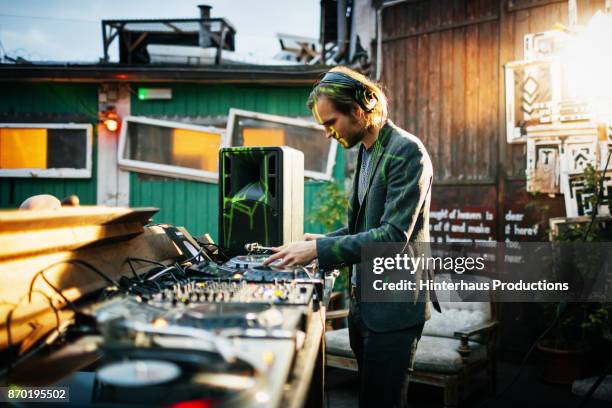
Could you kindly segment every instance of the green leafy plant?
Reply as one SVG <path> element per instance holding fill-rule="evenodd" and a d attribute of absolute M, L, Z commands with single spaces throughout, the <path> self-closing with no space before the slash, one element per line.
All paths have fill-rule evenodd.
<path fill-rule="evenodd" d="M 600 302 L 581 302 L 568 304 L 566 310 L 559 318 L 554 340 L 555 346 L 562 348 L 577 343 L 589 343 L 591 338 L 599 336 L 603 325 L 608 317 L 609 304 Z M 594 243 L 608 240 L 601 225 L 597 223 L 573 223 L 560 230 L 554 241 L 561 243 L 584 242 Z M 592 274 L 603 261 L 600 251 L 594 249 L 590 254 L 574 254 L 574 258 L 572 276 L 577 279 L 594 280 Z M 597 217 L 598 213 L 597 197 L 600 193 L 600 175 L 592 165 L 588 164 L 584 170 L 585 184 L 584 192 Z M 546 314 L 550 316 L 553 309 L 559 311 L 552 304 L 545 307 Z M 605 204 L 612 205 L 607 199 L 599 199 L 599 205 Z"/>
<path fill-rule="evenodd" d="M 309 219 L 310 222 L 317 222 L 324 226 L 325 231 L 330 232 L 338 228 L 347 222 L 347 217 L 348 199 L 342 186 L 336 182 L 330 182 L 325 185 L 317 194 L 316 198 L 318 203 L 310 214 Z"/>
<path fill-rule="evenodd" d="M 329 182 L 318 193 L 316 197 L 318 203 L 310 214 L 309 219 L 310 222 L 317 222 L 321 224 L 326 232 L 331 232 L 346 224 L 347 218 L 348 198 L 341 184 L 334 182 Z M 334 291 L 339 291 L 346 290 L 348 286 L 349 275 L 347 267 L 343 267 L 334 284 Z"/>
<path fill-rule="evenodd" d="M 599 209 L 594 207 L 598 206 L 607 205 L 611 214 L 612 212 L 612 199 L 603 195 L 603 190 L 602 192 L 603 186 L 599 184 L 601 176 L 597 169 L 589 163 L 586 166 L 584 170 L 585 186 L 586 184 L 585 192 L 591 193 L 586 200 L 597 214 Z M 598 203 L 598 199 L 599 194 L 602 194 L 600 198 Z"/>

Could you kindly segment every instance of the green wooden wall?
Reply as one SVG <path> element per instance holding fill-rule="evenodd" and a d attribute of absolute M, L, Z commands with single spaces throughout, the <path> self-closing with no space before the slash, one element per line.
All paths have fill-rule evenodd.
<path fill-rule="evenodd" d="M 131 102 L 131 114 L 137 116 L 206 116 L 227 115 L 231 107 L 259 112 L 289 116 L 306 116 L 310 114 L 305 104 L 311 87 L 277 87 L 253 85 L 247 86 L 242 85 L 152 84 L 151 87 L 171 87 L 173 91 L 173 99 L 168 101 L 140 101 L 134 93 Z M 185 226 L 191 233 L 198 235 L 208 232 L 216 241 L 218 225 L 218 184 L 149 176 L 132 172 L 130 179 L 130 206 L 154 206 L 160 208 L 160 212 L 154 217 L 155 222 Z M 321 225 L 310 223 L 307 219 L 315 204 L 317 194 L 323 183 L 308 180 L 305 184 L 305 221 L 304 232 L 324 232 Z M 344 180 L 344 163 L 341 146 L 339 147 L 334 170 L 334 178 L 340 182 Z M 138 85 L 144 87 L 148 85 Z"/>
<path fill-rule="evenodd" d="M 98 105 L 96 84 L 23 83 L 5 82 L 0 84 L 0 115 L 2 122 L 68 122 L 77 119 L 83 123 L 91 123 L 94 127 L 92 158 L 93 164 L 91 179 L 64 179 L 0 178 L 0 208 L 17 208 L 24 199 L 32 195 L 41 194 L 51 194 L 59 198 L 74 194 L 78 195 L 82 204 L 96 204 L 96 147 L 97 143 L 96 126 Z"/>
<path fill-rule="evenodd" d="M 17 208 L 22 201 L 34 194 L 51 194 L 60 198 L 73 194 L 79 195 L 82 204 L 96 204 L 97 131 L 97 84 L 41 83 L 11 83 L 0 83 L 0 117 L 3 122 L 67 122 L 76 120 L 94 125 L 93 166 L 91 179 L 52 179 L 0 178 L 0 208 Z M 131 104 L 131 114 L 139 116 L 227 116 L 230 107 L 288 116 L 306 116 L 310 114 L 305 105 L 310 86 L 298 87 L 251 85 L 150 84 L 152 85 L 132 85 L 135 90 L 139 87 L 172 87 L 173 99 L 169 101 L 141 101 L 133 94 Z M 158 177 L 132 173 L 130 177 L 130 206 L 154 206 L 161 209 L 153 221 L 182 225 L 196 235 L 207 232 L 217 239 L 218 188 L 216 184 Z M 308 222 L 308 215 L 314 208 L 318 193 L 324 183 L 308 180 L 305 184 L 305 232 L 324 232 L 322 226 Z M 344 162 L 341 148 L 339 147 L 334 170 L 334 178 L 342 183 L 344 177 Z"/>

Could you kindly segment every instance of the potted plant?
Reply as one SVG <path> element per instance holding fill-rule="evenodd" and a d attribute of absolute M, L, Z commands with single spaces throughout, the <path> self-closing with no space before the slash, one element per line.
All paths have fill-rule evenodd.
<path fill-rule="evenodd" d="M 538 342 L 537 346 L 542 355 L 542 379 L 548 382 L 560 384 L 571 384 L 574 380 L 584 377 L 589 370 L 588 355 L 601 338 L 602 326 L 608 316 L 608 304 L 600 302 L 585 302 L 565 303 L 545 304 L 543 315 L 548 322 L 554 322 L 546 336 Z M 575 221 L 570 220 L 554 235 L 553 240 L 561 245 L 568 243 L 610 241 L 606 231 L 599 222 L 593 222 L 588 218 Z M 574 285 L 594 280 L 588 275 L 596 270 L 595 266 L 601 265 L 602 260 L 595 251 L 584 256 L 584 252 L 577 254 L 570 254 L 563 250 L 565 256 L 572 255 L 570 275 L 566 276 Z M 589 199 L 591 206 L 597 214 L 598 206 L 602 204 L 611 204 L 598 197 L 600 188 L 598 172 L 589 164 L 585 170 L 586 193 L 591 192 Z"/>

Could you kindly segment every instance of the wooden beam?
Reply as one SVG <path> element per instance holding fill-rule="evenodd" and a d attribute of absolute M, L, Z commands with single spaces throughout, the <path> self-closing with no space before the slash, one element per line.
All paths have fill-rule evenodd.
<path fill-rule="evenodd" d="M 33 281 L 33 288 L 46 294 L 53 299 L 56 308 L 61 309 L 67 306 L 60 296 L 38 275 L 41 270 L 45 270 L 44 277 L 64 294 L 67 299 L 74 302 L 85 296 L 110 285 L 107 281 L 88 268 L 66 262 L 73 260 L 84 260 L 116 281 L 122 276 L 131 276 L 132 273 L 126 258 L 135 257 L 148 259 L 170 265 L 181 253 L 161 227 L 154 226 L 145 228 L 143 233 L 127 241 L 115 242 L 90 246 L 73 251 L 53 252 L 30 257 L 21 257 L 0 261 L 0 274 L 2 281 L 0 288 L 0 300 L 10 305 L 0 308 L 0 350 L 7 346 L 7 333 L 6 326 L 8 314 L 13 310 L 13 305 L 17 305 L 12 314 L 11 325 L 12 343 L 14 344 L 34 334 L 32 327 L 42 326 L 48 330 L 53 330 L 55 323 L 48 300 L 43 296 L 33 296 L 31 302 L 27 297 Z M 135 263 L 138 273 L 148 270 L 150 265 Z"/>
<path fill-rule="evenodd" d="M 557 3 L 567 3 L 568 0 L 533 0 L 527 3 L 519 4 L 512 0 L 507 3 L 507 11 L 512 12 L 530 9 L 544 6 Z"/>
<path fill-rule="evenodd" d="M 465 27 L 478 24 L 489 22 L 494 22 L 498 20 L 500 16 L 496 15 L 495 16 L 485 17 L 480 18 L 476 19 L 465 20 L 460 22 L 444 25 L 438 27 L 420 30 L 416 31 L 414 33 L 404 34 L 381 39 L 383 43 L 395 41 L 419 36 L 426 34 L 428 34 Z"/>

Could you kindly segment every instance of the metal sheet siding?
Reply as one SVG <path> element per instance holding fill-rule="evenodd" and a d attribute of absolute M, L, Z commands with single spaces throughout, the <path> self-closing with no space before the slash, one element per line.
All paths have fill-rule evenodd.
<path fill-rule="evenodd" d="M 98 105 L 96 84 L 31 83 L 6 82 L 0 84 L 1 93 L 0 102 L 0 121 L 13 123 L 30 122 L 30 123 L 69 122 L 79 118 L 79 122 L 91 123 L 94 127 L 92 156 L 92 179 L 40 179 L 18 178 L 0 178 L 0 208 L 17 208 L 26 197 L 38 194 L 51 194 L 61 199 L 68 195 L 74 194 L 78 195 L 82 204 L 92 205 L 96 203 L 96 154 L 97 136 L 96 126 Z"/>
<path fill-rule="evenodd" d="M 310 116 L 305 103 L 311 87 L 281 87 L 230 85 L 174 84 L 153 84 L 149 87 L 171 87 L 173 91 L 173 99 L 168 101 L 140 101 L 134 93 L 131 102 L 131 114 L 137 116 L 164 116 L 171 120 L 172 117 L 225 116 L 231 107 L 266 113 L 290 116 Z M 217 241 L 218 219 L 218 189 L 217 184 L 151 176 L 133 173 L 130 177 L 130 206 L 154 206 L 160 208 L 160 212 L 154 217 L 155 222 L 184 226 L 195 235 L 209 233 Z M 322 226 L 308 222 L 308 214 L 313 209 L 317 194 L 323 184 L 319 182 L 307 181 L 305 185 L 304 230 L 308 232 L 322 232 Z M 342 183 L 344 179 L 344 164 L 342 149 L 338 149 L 334 174 L 335 179 Z"/>

